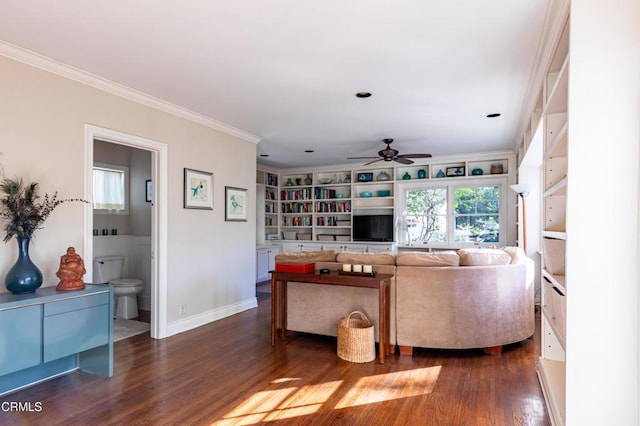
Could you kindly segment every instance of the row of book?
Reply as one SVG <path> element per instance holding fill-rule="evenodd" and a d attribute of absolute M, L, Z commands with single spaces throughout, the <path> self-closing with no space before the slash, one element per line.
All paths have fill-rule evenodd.
<path fill-rule="evenodd" d="M 295 202 L 291 203 L 281 203 L 281 213 L 312 213 L 312 203 L 309 202 L 305 203 L 298 203 Z"/>
<path fill-rule="evenodd" d="M 315 199 L 330 199 L 341 198 L 345 195 L 340 193 L 339 193 L 334 189 L 330 189 L 318 187 L 317 187 L 315 188 L 314 189 L 314 195 Z M 346 198 L 349 198 L 349 195 L 347 195 Z"/>
<path fill-rule="evenodd" d="M 302 188 L 304 189 L 299 189 L 281 190 L 280 195 L 281 200 L 312 200 L 312 192 L 311 188 Z"/>
<path fill-rule="evenodd" d="M 345 220 L 339 217 L 333 216 L 321 216 L 316 219 L 316 226 L 350 226 L 350 220 Z"/>
<path fill-rule="evenodd" d="M 266 178 L 266 184 L 272 186 L 278 186 L 278 175 L 267 173 Z"/>
<path fill-rule="evenodd" d="M 330 212 L 343 213 L 347 213 L 351 211 L 351 205 L 350 201 L 343 201 L 339 202 L 333 201 L 335 202 L 315 202 L 315 212 L 319 213 Z"/>
<path fill-rule="evenodd" d="M 288 227 L 297 226 L 312 226 L 311 217 L 307 216 L 305 217 L 284 217 L 282 220 L 282 226 Z"/>

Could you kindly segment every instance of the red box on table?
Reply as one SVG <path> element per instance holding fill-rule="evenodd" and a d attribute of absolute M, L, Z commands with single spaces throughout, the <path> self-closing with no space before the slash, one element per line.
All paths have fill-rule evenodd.
<path fill-rule="evenodd" d="M 305 273 L 315 273 L 315 263 L 275 263 L 275 272 L 284 272 Z"/>

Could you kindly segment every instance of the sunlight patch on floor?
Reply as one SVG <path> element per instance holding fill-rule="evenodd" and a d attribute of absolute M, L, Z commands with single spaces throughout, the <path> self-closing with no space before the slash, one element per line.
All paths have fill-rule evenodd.
<path fill-rule="evenodd" d="M 314 414 L 343 386 L 343 381 L 339 380 L 310 385 L 257 392 L 227 414 L 224 419 L 211 423 L 216 426 L 231 425 L 247 425 L 292 418 Z M 340 409 L 423 395 L 431 393 L 436 385 L 441 370 L 441 366 L 434 366 L 371 376 L 360 378 L 355 385 L 349 388 L 333 409 Z M 291 382 L 302 379 L 287 378 L 275 379 L 272 384 Z"/>
<path fill-rule="evenodd" d="M 319 410 L 322 406 L 340 386 L 343 381 L 334 381 L 312 385 L 308 385 L 298 388 L 292 387 L 270 391 L 261 391 L 256 393 L 226 415 L 224 419 L 212 424 L 218 426 L 232 424 L 236 425 L 243 424 L 254 424 L 259 422 L 290 418 L 312 414 Z"/>
<path fill-rule="evenodd" d="M 435 367 L 431 367 L 364 377 L 358 380 L 357 384 L 353 386 L 335 407 L 337 409 L 376 403 L 390 400 L 422 395 L 431 393 L 437 381 L 441 369 L 440 365 Z"/>

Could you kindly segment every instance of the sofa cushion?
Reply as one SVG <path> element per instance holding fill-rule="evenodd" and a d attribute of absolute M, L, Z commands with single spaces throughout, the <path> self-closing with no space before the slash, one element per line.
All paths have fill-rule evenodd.
<path fill-rule="evenodd" d="M 299 252 L 286 252 L 277 254 L 275 258 L 275 262 L 292 263 L 298 263 L 321 262 L 334 262 L 336 255 L 335 251 L 331 250 L 319 250 L 321 251 Z"/>
<path fill-rule="evenodd" d="M 401 252 L 397 255 L 396 262 L 397 266 L 431 266 L 435 267 L 450 266 L 459 266 L 460 262 L 460 256 L 454 251 L 423 252 L 415 251 L 413 252 Z"/>
<path fill-rule="evenodd" d="M 525 263 L 527 257 L 522 248 L 510 246 L 506 246 L 501 249 L 511 256 L 511 264 Z"/>
<path fill-rule="evenodd" d="M 396 265 L 396 257 L 394 254 L 382 252 L 383 253 L 362 253 L 342 252 L 337 254 L 336 258 L 336 262 L 340 263 L 351 264 L 383 265 Z"/>
<path fill-rule="evenodd" d="M 512 259 L 511 255 L 503 250 L 497 249 L 480 248 L 478 249 L 461 249 L 457 251 L 460 257 L 460 266 L 477 266 L 500 265 L 506 265 L 511 263 Z"/>

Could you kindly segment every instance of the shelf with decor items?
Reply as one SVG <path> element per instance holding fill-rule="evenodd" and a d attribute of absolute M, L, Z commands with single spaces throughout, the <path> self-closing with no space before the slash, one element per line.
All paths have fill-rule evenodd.
<path fill-rule="evenodd" d="M 356 180 L 353 185 L 353 210 L 374 209 L 383 209 L 390 210 L 390 214 L 393 214 L 394 200 L 394 177 L 396 172 L 393 167 L 387 167 L 372 169 L 355 171 Z"/>
<path fill-rule="evenodd" d="M 496 159 L 479 160 L 461 161 L 446 163 L 432 164 L 430 167 L 431 172 L 428 176 L 433 179 L 448 178 L 478 177 L 490 175 L 492 176 L 499 175 L 504 175 L 509 173 L 509 160 L 506 158 L 494 158 Z"/>
<path fill-rule="evenodd" d="M 568 96 L 569 78 L 569 37 L 568 24 L 565 24 L 545 77 L 542 90 L 543 96 L 543 153 L 542 224 L 542 254 L 541 275 L 542 279 L 541 322 L 542 337 L 541 354 L 537 364 L 537 370 L 553 424 L 561 425 L 565 423 L 566 369 L 567 329 L 566 322 L 567 312 L 568 284 L 565 274 L 566 244 L 568 239 L 567 228 L 567 199 L 569 191 L 568 162 L 569 132 Z"/>
<path fill-rule="evenodd" d="M 395 179 L 399 181 L 401 180 L 420 179 L 425 179 L 429 177 L 429 171 L 430 167 L 427 165 L 413 165 L 409 166 L 397 167 L 396 172 Z"/>

